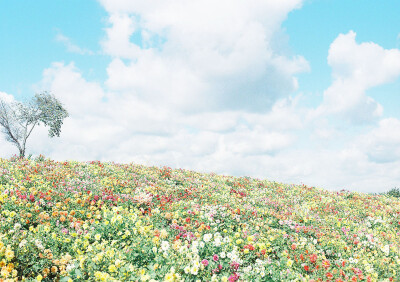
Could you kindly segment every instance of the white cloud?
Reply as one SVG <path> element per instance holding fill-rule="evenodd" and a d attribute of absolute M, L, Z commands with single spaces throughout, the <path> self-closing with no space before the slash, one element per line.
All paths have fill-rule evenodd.
<path fill-rule="evenodd" d="M 371 161 L 378 163 L 386 163 L 400 161 L 400 120 L 393 118 L 388 118 L 380 121 L 379 126 L 371 131 L 367 134 L 360 137 L 360 141 L 366 153 Z"/>
<path fill-rule="evenodd" d="M 70 114 L 74 116 L 83 116 L 92 114 L 101 113 L 102 107 L 106 106 L 101 102 L 105 95 L 102 88 L 96 83 L 86 81 L 81 75 L 75 67 L 73 63 L 71 63 L 65 66 L 63 63 L 56 62 L 49 68 L 44 70 L 43 75 L 44 77 L 42 82 L 36 87 L 38 91 L 51 89 L 55 96 L 60 98 L 62 100 Z"/>
<path fill-rule="evenodd" d="M 304 110 L 299 107 L 297 99 L 284 99 L 276 103 L 268 114 L 250 113 L 239 111 L 192 113 L 180 113 L 168 108 L 157 107 L 139 100 L 127 93 L 104 92 L 98 84 L 86 81 L 73 64 L 65 65 L 56 62 L 50 68 L 44 71 L 43 85 L 53 92 L 66 106 L 70 111 L 71 116 L 65 120 L 60 138 L 48 138 L 46 128 L 40 127 L 35 131 L 28 142 L 28 153 L 43 154 L 57 160 L 99 160 L 173 167 L 241 176 L 247 175 L 287 183 L 303 183 L 333 190 L 346 189 L 368 192 L 379 192 L 394 187 L 399 184 L 400 166 L 398 159 L 392 159 L 385 163 L 372 160 L 368 152 L 379 146 L 386 146 L 386 154 L 398 147 L 399 139 L 389 132 L 400 132 L 398 120 L 383 120 L 379 127 L 339 148 L 296 146 L 299 138 L 298 131 L 312 129 L 313 125 L 304 123 Z M 10 156 L 9 152 L 1 145 L 0 152 L 3 156 Z M 363 144 L 360 140 L 366 140 Z"/>
<path fill-rule="evenodd" d="M 61 43 L 66 47 L 68 52 L 75 53 L 82 55 L 93 55 L 94 53 L 90 50 L 82 48 L 72 43 L 71 39 L 64 35 L 60 32 L 58 32 L 55 38 L 56 41 Z"/>
<path fill-rule="evenodd" d="M 341 34 L 334 40 L 329 49 L 328 62 L 332 69 L 333 82 L 331 86 L 324 91 L 324 99 L 322 103 L 313 114 L 316 116 L 336 114 L 352 121 L 359 122 L 368 122 L 382 115 L 383 109 L 381 105 L 370 97 L 366 96 L 365 91 L 375 86 L 393 81 L 400 75 L 400 50 L 396 49 L 387 50 L 376 44 L 371 42 L 366 42 L 359 44 L 355 41 L 356 33 L 351 31 L 346 34 Z"/>
<path fill-rule="evenodd" d="M 380 192 L 398 185 L 400 172 L 399 138 L 399 120 L 383 119 L 377 128 L 362 131 L 360 137 L 349 135 L 329 119 L 329 114 L 338 115 L 358 121 L 367 121 L 380 116 L 382 109 L 377 102 L 366 96 L 365 91 L 374 86 L 391 81 L 399 75 L 396 50 L 386 50 L 373 43 L 355 43 L 355 33 L 340 35 L 330 46 L 328 61 L 332 68 L 333 83 L 324 93 L 324 101 L 314 114 L 314 119 L 307 119 L 308 109 L 300 107 L 302 95 L 292 96 L 297 86 L 296 74 L 310 69 L 307 62 L 302 56 L 288 56 L 276 46 L 283 46 L 281 24 L 290 11 L 300 7 L 302 1 L 182 1 L 101 1 L 109 13 L 106 37 L 102 43 L 104 52 L 112 58 L 107 70 L 108 78 L 104 88 L 98 83 L 87 80 L 73 64 L 54 63 L 43 72 L 43 80 L 36 88 L 50 90 L 64 103 L 70 114 L 63 124 L 61 138 L 49 138 L 45 127 L 36 128 L 28 143 L 28 153 L 43 154 L 57 160 L 99 160 L 173 167 L 241 176 L 245 175 L 289 183 L 303 183 L 334 190 L 343 188 L 368 192 Z M 8 157 L 10 145 L 0 138 L 0 155 Z"/>
<path fill-rule="evenodd" d="M 182 111 L 242 110 L 267 112 L 276 101 L 290 95 L 297 87 L 296 73 L 309 70 L 308 62 L 302 56 L 287 57 L 274 48 L 274 34 L 281 32 L 280 25 L 290 11 L 300 7 L 301 0 L 275 1 L 253 1 L 249 2 L 235 1 L 152 1 L 101 1 L 110 14 L 109 19 L 110 27 L 106 29 L 107 36 L 103 43 L 104 51 L 115 58 L 108 68 L 108 77 L 107 86 L 114 91 L 129 91 L 137 97 L 153 104 L 160 104 Z"/>
<path fill-rule="evenodd" d="M 7 103 L 11 103 L 15 101 L 14 96 L 11 95 L 4 92 L 1 92 L 0 90 L 0 99 Z"/>

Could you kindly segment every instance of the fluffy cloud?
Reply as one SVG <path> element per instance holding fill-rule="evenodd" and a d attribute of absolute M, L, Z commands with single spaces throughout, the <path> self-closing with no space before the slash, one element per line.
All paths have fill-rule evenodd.
<path fill-rule="evenodd" d="M 14 96 L 11 95 L 4 92 L 1 92 L 0 90 L 0 99 L 7 103 L 11 103 L 15 101 Z"/>
<path fill-rule="evenodd" d="M 333 83 L 324 93 L 324 102 L 306 118 L 310 110 L 301 106 L 302 95 L 292 96 L 297 86 L 296 74 L 309 70 L 308 62 L 301 56 L 287 56 L 280 49 L 281 24 L 290 11 L 301 6 L 301 0 L 269 1 L 160 1 L 105 1 L 101 1 L 109 14 L 106 36 L 101 43 L 105 54 L 111 57 L 107 70 L 108 77 L 104 85 L 87 80 L 74 64 L 54 63 L 43 72 L 43 80 L 36 88 L 50 90 L 64 103 L 70 114 L 64 123 L 60 138 L 48 138 L 46 128 L 38 126 L 28 142 L 28 153 L 41 154 L 57 160 L 94 160 L 137 163 L 243 176 L 259 177 L 281 182 L 312 185 L 334 190 L 343 188 L 367 192 L 378 192 L 399 185 L 399 138 L 400 127 L 398 119 L 386 119 L 359 137 L 351 136 L 326 117 L 340 115 L 353 121 L 367 121 L 380 116 L 382 109 L 378 103 L 364 94 L 369 88 L 393 80 L 399 75 L 398 50 L 386 50 L 373 43 L 356 43 L 354 32 L 338 36 L 330 47 L 328 61 L 332 69 Z M 0 139 L 0 155 L 9 157 L 11 145 Z M 13 97 L 0 92 L 0 97 Z"/>
<path fill-rule="evenodd" d="M 107 86 L 114 91 L 129 91 L 137 97 L 153 104 L 160 104 L 184 111 L 246 110 L 251 111 L 267 112 L 276 101 L 289 95 L 297 88 L 296 74 L 310 69 L 307 62 L 302 56 L 287 57 L 274 48 L 275 34 L 280 33 L 280 25 L 290 11 L 301 6 L 301 0 L 276 1 L 253 1 L 249 2 L 233 1 L 112 1 L 101 1 L 110 14 L 109 19 L 110 27 L 106 29 L 107 36 L 103 43 L 104 51 L 115 58 L 108 68 L 108 77 Z"/>
<path fill-rule="evenodd" d="M 355 41 L 356 33 L 351 31 L 346 34 L 340 34 L 332 43 L 329 50 L 328 63 L 332 68 L 333 83 L 324 93 L 324 98 L 323 102 L 313 114 L 316 116 L 331 114 L 335 114 L 358 123 L 368 122 L 382 115 L 383 109 L 381 105 L 370 97 L 366 96 L 365 92 L 372 87 L 395 80 L 400 74 L 400 50 L 396 49 L 387 50 L 372 42 L 368 42 L 359 44 Z"/>
<path fill-rule="evenodd" d="M 365 151 L 371 161 L 378 163 L 392 163 L 400 160 L 400 120 L 393 118 L 388 118 L 380 121 L 379 126 L 360 138 L 360 142 L 365 149 Z"/>

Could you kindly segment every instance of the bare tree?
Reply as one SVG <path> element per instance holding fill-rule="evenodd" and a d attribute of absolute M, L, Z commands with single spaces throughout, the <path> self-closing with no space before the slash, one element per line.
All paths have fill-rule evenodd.
<path fill-rule="evenodd" d="M 26 105 L 19 102 L 6 102 L 0 98 L 0 124 L 2 127 L 2 131 L 6 136 L 6 140 L 18 147 L 20 157 L 25 157 L 25 152 L 27 139 L 31 134 L 35 126 L 42 124 L 49 127 L 49 137 L 60 136 L 61 128 L 64 118 L 68 117 L 68 113 L 59 101 L 51 94 L 44 92 L 35 95 L 33 99 L 28 103 Z"/>

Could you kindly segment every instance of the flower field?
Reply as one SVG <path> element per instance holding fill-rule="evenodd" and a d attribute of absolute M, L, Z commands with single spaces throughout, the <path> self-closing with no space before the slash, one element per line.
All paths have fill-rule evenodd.
<path fill-rule="evenodd" d="M 332 192 L 302 185 L 289 185 L 249 178 L 197 173 L 189 170 L 151 167 L 139 165 L 92 162 L 57 162 L 41 157 L 34 160 L 14 158 L 0 160 L 0 281 L 302 281 L 400 281 L 400 199 L 381 195 L 371 195 L 346 191 Z"/>

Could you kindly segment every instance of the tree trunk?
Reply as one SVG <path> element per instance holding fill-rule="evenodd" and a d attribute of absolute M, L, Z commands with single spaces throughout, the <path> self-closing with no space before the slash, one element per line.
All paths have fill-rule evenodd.
<path fill-rule="evenodd" d="M 23 158 L 25 157 L 25 149 L 19 149 L 20 156 L 18 157 Z"/>

